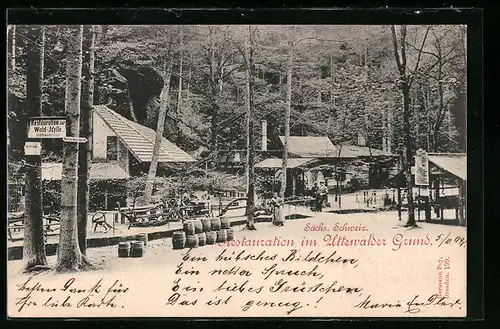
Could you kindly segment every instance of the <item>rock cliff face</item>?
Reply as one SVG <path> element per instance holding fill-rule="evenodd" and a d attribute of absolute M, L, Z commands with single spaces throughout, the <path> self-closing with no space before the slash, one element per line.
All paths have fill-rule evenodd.
<path fill-rule="evenodd" d="M 126 79 L 130 97 L 133 107 L 134 113 L 138 123 L 149 127 L 155 130 L 157 122 L 160 96 L 164 83 L 163 75 L 155 68 L 148 66 L 139 66 L 129 62 L 125 62 L 117 71 Z"/>
<path fill-rule="evenodd" d="M 128 119 L 150 128 L 156 130 L 158 122 L 160 102 L 160 97 L 164 84 L 163 74 L 155 68 L 147 65 L 137 65 L 129 61 L 120 64 L 119 68 L 110 70 L 111 74 L 111 83 L 114 88 L 121 91 L 112 95 L 108 101 L 108 105 L 114 110 Z M 183 136 L 179 129 L 178 118 L 174 113 L 168 113 L 165 124 L 164 137 L 177 144 Z"/>

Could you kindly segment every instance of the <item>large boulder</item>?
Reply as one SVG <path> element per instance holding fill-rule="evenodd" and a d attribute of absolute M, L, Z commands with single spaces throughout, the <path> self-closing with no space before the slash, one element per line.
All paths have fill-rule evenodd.
<path fill-rule="evenodd" d="M 126 79 L 132 102 L 135 116 L 138 123 L 149 127 L 155 129 L 158 116 L 159 103 L 160 99 L 159 98 L 164 85 L 164 81 L 163 74 L 158 70 L 150 66 L 140 65 L 136 65 L 129 61 L 123 63 L 117 71 Z"/>

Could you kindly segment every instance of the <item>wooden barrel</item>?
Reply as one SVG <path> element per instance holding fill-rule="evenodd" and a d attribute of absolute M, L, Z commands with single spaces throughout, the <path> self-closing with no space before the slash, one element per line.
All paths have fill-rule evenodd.
<path fill-rule="evenodd" d="M 182 231 L 176 231 L 178 232 L 174 232 L 173 235 L 172 239 L 173 249 L 182 249 L 185 247 L 186 241 L 186 233 Z"/>
<path fill-rule="evenodd" d="M 142 241 L 133 241 L 129 244 L 131 245 L 130 253 L 130 257 L 142 257 L 144 252 L 144 242 Z"/>
<path fill-rule="evenodd" d="M 131 247 L 129 242 L 119 242 L 118 247 L 118 256 L 122 258 L 127 257 L 129 257 L 130 253 L 130 249 Z"/>
<path fill-rule="evenodd" d="M 233 229 L 229 228 L 231 229 L 227 229 L 226 231 L 227 235 L 227 241 L 232 241 L 234 238 L 234 233 Z"/>
<path fill-rule="evenodd" d="M 220 229 L 222 230 L 217 231 L 216 242 L 226 242 L 227 240 L 227 231 L 224 229 Z"/>
<path fill-rule="evenodd" d="M 208 231 L 210 232 L 206 232 L 206 244 L 208 245 L 212 245 L 216 242 L 217 236 L 217 232 L 213 231 Z"/>
<path fill-rule="evenodd" d="M 203 226 L 201 220 L 197 219 L 198 220 L 193 220 L 195 230 L 195 234 L 198 234 L 203 232 Z"/>
<path fill-rule="evenodd" d="M 230 228 L 230 224 L 229 219 L 225 217 L 221 217 L 220 219 L 221 225 L 221 229 L 228 229 Z"/>
<path fill-rule="evenodd" d="M 198 233 L 198 241 L 199 241 L 198 245 L 201 246 L 205 246 L 206 244 L 207 236 L 206 238 L 206 233 L 204 232 L 200 233 Z"/>
<path fill-rule="evenodd" d="M 194 222 L 191 220 L 186 220 L 183 224 L 183 229 L 186 234 L 187 235 L 191 235 L 195 234 L 195 229 Z"/>
<path fill-rule="evenodd" d="M 202 218 L 201 221 L 204 233 L 205 232 L 211 231 L 211 219 L 209 218 Z"/>
<path fill-rule="evenodd" d="M 192 235 L 187 235 L 186 240 L 186 242 L 185 247 L 190 248 L 195 248 L 199 246 L 199 241 L 198 234 L 190 234 Z"/>
<path fill-rule="evenodd" d="M 211 223 L 211 228 L 213 231 L 217 231 L 221 229 L 221 223 L 220 218 L 216 217 L 210 219 Z"/>
<path fill-rule="evenodd" d="M 143 241 L 144 242 L 144 246 L 147 246 L 148 242 L 148 237 L 147 233 L 139 233 L 137 237 L 139 241 Z"/>

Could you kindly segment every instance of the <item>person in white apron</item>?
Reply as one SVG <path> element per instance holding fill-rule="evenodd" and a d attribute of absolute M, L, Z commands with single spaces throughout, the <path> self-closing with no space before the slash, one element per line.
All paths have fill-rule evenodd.
<path fill-rule="evenodd" d="M 285 219 L 284 218 L 284 211 L 283 209 L 284 207 L 282 198 L 279 197 L 277 192 L 273 193 L 273 197 L 270 202 L 271 205 L 273 210 L 273 224 L 277 226 L 284 226 Z"/>

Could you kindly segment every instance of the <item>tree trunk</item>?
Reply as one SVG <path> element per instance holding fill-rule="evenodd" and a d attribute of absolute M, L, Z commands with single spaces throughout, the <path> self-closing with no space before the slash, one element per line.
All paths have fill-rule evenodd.
<path fill-rule="evenodd" d="M 428 110 L 429 130 L 429 149 L 432 153 L 433 152 L 435 151 L 433 135 L 433 128 L 430 111 L 433 106 L 431 95 L 431 89 L 430 85 L 426 85 L 426 95 L 428 102 L 429 112 Z"/>
<path fill-rule="evenodd" d="M 333 59 L 333 55 L 330 55 L 330 106 L 331 104 L 333 110 L 334 106 L 334 74 L 333 72 L 334 68 Z"/>
<path fill-rule="evenodd" d="M 368 46 L 365 46 L 364 49 L 364 67 L 368 67 L 369 66 L 368 63 Z"/>
<path fill-rule="evenodd" d="M 294 50 L 294 41 L 289 41 L 289 50 L 287 68 L 287 89 L 286 98 L 287 104 L 285 116 L 285 127 L 283 147 L 282 169 L 281 186 L 280 196 L 285 199 L 285 195 L 287 180 L 288 151 L 288 141 L 290 133 L 291 102 L 292 84 L 292 70 Z"/>
<path fill-rule="evenodd" d="M 87 138 L 89 142 L 79 144 L 78 163 L 79 163 L 78 178 L 77 222 L 79 247 L 82 254 L 86 254 L 87 241 L 87 229 L 89 196 L 89 171 L 92 155 L 92 114 L 94 82 L 94 49 L 95 39 L 94 26 L 87 24 L 84 28 L 84 52 L 82 74 L 83 78 L 82 83 L 82 88 L 80 132 L 81 136 Z"/>
<path fill-rule="evenodd" d="M 63 166 L 61 186 L 61 209 L 60 232 L 58 251 L 58 258 L 56 268 L 57 272 L 77 271 L 85 268 L 89 264 L 85 257 L 80 251 L 77 232 L 77 189 L 78 147 L 77 143 L 64 142 L 63 153 Z M 68 118 L 68 136 L 79 137 L 79 130 L 81 94 L 82 58 L 83 26 L 78 25 L 72 28 L 72 32 L 68 44 L 67 71 L 66 98 L 66 111 Z"/>
<path fill-rule="evenodd" d="M 407 192 L 408 206 L 408 220 L 405 226 L 410 226 L 414 227 L 417 226 L 415 219 L 415 207 L 413 197 L 413 184 L 411 172 L 412 161 L 414 152 L 413 151 L 413 144 L 411 138 L 411 126 L 410 122 L 411 112 L 409 105 L 410 101 L 410 90 L 406 82 L 403 82 L 402 88 L 403 96 L 403 113 L 404 127 L 403 125 L 405 147 L 406 149 L 405 155 L 406 175 Z"/>
<path fill-rule="evenodd" d="M 211 146 L 213 151 L 217 153 L 217 146 L 218 142 L 217 138 L 218 128 L 217 129 L 219 106 L 216 100 L 215 99 L 212 103 L 211 127 Z"/>
<path fill-rule="evenodd" d="M 182 83 L 183 63 L 183 49 L 182 51 L 183 44 L 183 40 L 182 31 L 181 29 L 179 36 L 179 45 L 181 49 L 180 51 L 179 66 L 179 73 L 178 86 L 177 103 L 176 110 L 177 114 L 180 114 L 180 109 L 182 98 Z"/>
<path fill-rule="evenodd" d="M 254 219 L 255 202 L 254 198 L 255 194 L 254 160 L 254 147 L 253 124 L 252 112 L 253 102 L 253 92 L 255 75 L 254 52 L 254 41 L 252 27 L 249 25 L 249 49 L 247 49 L 247 56 L 248 60 L 247 67 L 247 131 L 247 173 L 248 177 L 247 200 L 247 222 L 246 227 L 250 230 L 255 230 Z"/>
<path fill-rule="evenodd" d="M 190 84 L 192 77 L 192 67 L 191 69 L 192 61 L 192 55 L 190 52 L 189 55 L 190 60 L 189 65 L 188 77 L 187 86 L 186 99 L 188 102 L 190 95 Z"/>
<path fill-rule="evenodd" d="M 387 151 L 387 117 L 386 108 L 382 108 L 382 149 L 383 151 Z"/>
<path fill-rule="evenodd" d="M 129 85 L 128 81 L 127 79 L 127 84 L 126 89 L 127 87 L 127 92 L 129 107 L 130 116 L 134 122 L 138 123 L 138 120 L 136 116 L 134 108 Z"/>
<path fill-rule="evenodd" d="M 31 155 L 26 157 L 25 196 L 25 221 L 23 254 L 24 266 L 24 271 L 30 271 L 38 268 L 47 266 L 45 251 L 43 220 L 42 180 L 41 175 L 41 155 Z M 38 27 L 28 26 L 28 39 L 36 42 L 39 46 L 31 46 L 27 48 L 27 107 L 29 116 L 42 116 L 42 95 L 44 60 L 44 32 L 43 27 Z"/>
<path fill-rule="evenodd" d="M 419 108 L 417 91 L 413 89 L 412 94 L 412 104 L 415 121 L 414 128 L 415 126 L 415 148 L 419 149 L 420 141 L 420 125 Z"/>
<path fill-rule="evenodd" d="M 152 159 L 150 165 L 145 188 L 144 201 L 143 199 L 144 204 L 150 204 L 154 183 L 156 176 L 157 169 L 161 146 L 162 142 L 166 116 L 168 108 L 171 75 L 173 63 L 172 56 L 172 39 L 169 42 L 169 48 L 167 57 L 168 62 L 166 70 L 165 80 L 163 89 L 161 93 L 161 98 L 158 121 L 154 145 Z"/>
<path fill-rule="evenodd" d="M 459 117 L 461 117 L 460 124 L 458 125 L 460 128 L 460 147 L 464 152 L 467 148 L 467 109 L 466 111 L 467 105 L 467 26 L 462 27 L 463 52 L 463 57 L 464 65 L 463 74 L 462 78 L 464 82 L 463 91 L 462 89 L 463 97 L 463 104 L 461 108 L 464 109 Z"/>
<path fill-rule="evenodd" d="M 413 185 L 411 171 L 411 165 L 413 158 L 413 147 L 410 122 L 411 115 L 410 104 L 411 100 L 410 95 L 410 81 L 407 72 L 406 36 L 407 32 L 406 25 L 401 26 L 400 44 L 398 45 L 395 26 L 391 25 L 392 38 L 393 44 L 393 49 L 397 66 L 399 73 L 399 79 L 400 89 L 403 95 L 403 129 L 405 149 L 405 168 L 408 199 L 408 219 L 406 226 L 416 227 L 415 215 L 414 211 L 415 207 L 413 200 Z M 421 47 L 423 48 L 425 41 L 425 37 Z M 417 60 L 417 66 L 420 59 L 419 56 Z"/>
<path fill-rule="evenodd" d="M 425 138 L 426 148 L 427 152 L 431 152 L 430 145 L 430 110 L 429 101 L 426 96 L 426 86 L 422 84 L 419 89 L 421 93 L 422 105 L 422 107 L 425 111 Z"/>
<path fill-rule="evenodd" d="M 219 87 L 218 91 L 218 95 L 222 95 L 223 91 L 223 82 L 224 68 L 221 64 L 220 70 L 218 76 L 218 87 Z M 224 62 L 224 58 L 222 53 L 221 55 L 220 62 L 222 63 Z"/>
<path fill-rule="evenodd" d="M 16 67 L 16 25 L 12 25 L 11 32 L 11 60 L 10 58 L 11 70 L 14 71 L 15 71 Z"/>
<path fill-rule="evenodd" d="M 217 128 L 219 107 L 218 100 L 219 93 L 218 76 L 216 79 L 215 54 L 215 34 L 214 27 L 209 27 L 210 49 L 209 63 L 210 71 L 210 79 L 211 79 L 209 88 L 211 89 L 212 97 L 212 102 L 211 125 L 211 147 L 214 152 L 217 152 Z"/>
<path fill-rule="evenodd" d="M 387 150 L 390 154 L 392 151 L 392 135 L 393 115 L 393 110 L 392 106 L 389 106 L 387 110 L 387 137 L 386 142 Z"/>

